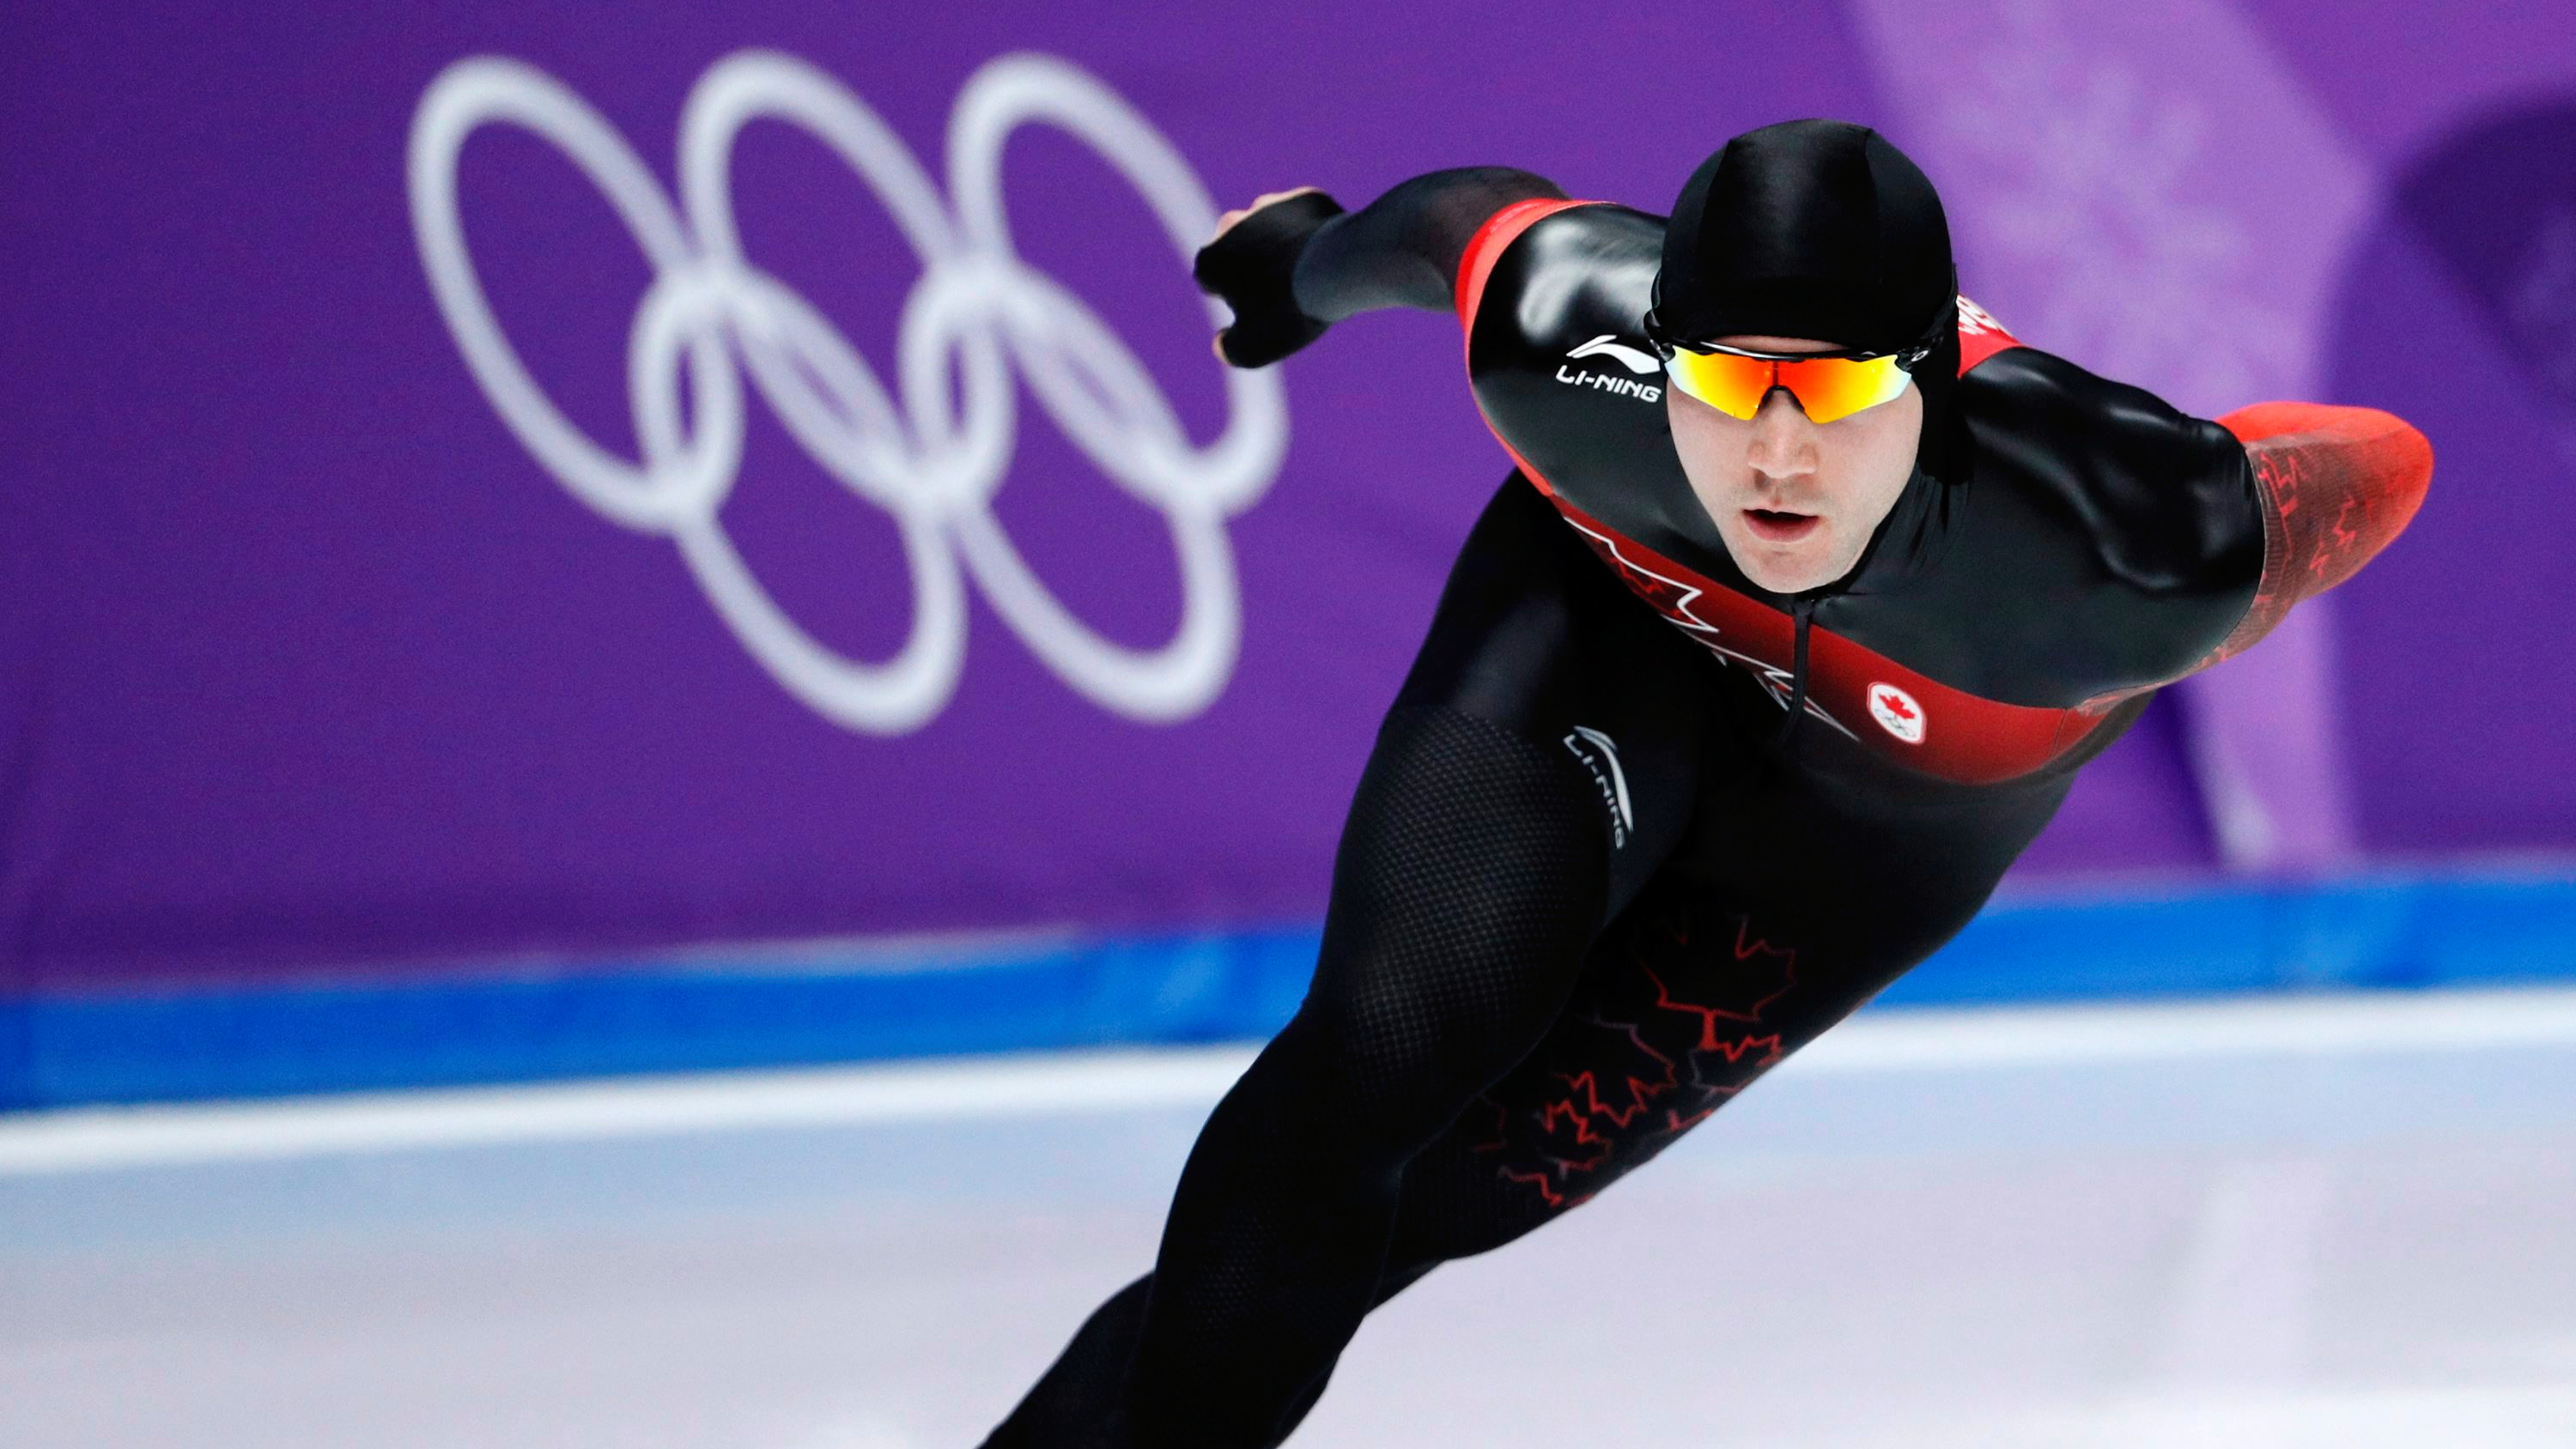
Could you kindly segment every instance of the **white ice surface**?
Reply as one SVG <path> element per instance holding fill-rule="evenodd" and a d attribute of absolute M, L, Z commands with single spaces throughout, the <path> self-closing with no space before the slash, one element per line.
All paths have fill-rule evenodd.
<path fill-rule="evenodd" d="M 1503 1251 L 1445 1267 L 1369 1319 L 1294 1446 L 2022 1447 L 2561 1448 L 2576 1443 L 2576 995 L 2411 996 L 2112 1012 L 1864 1014 L 1592 1204 Z M 0 1446 L 172 1445 L 225 1449 L 726 1445 L 747 1449 L 969 1449 L 1100 1299 L 1149 1265 L 1171 1183 L 1209 1103 L 1246 1057 L 1237 1050 L 25 1119 L 0 1124 Z"/>

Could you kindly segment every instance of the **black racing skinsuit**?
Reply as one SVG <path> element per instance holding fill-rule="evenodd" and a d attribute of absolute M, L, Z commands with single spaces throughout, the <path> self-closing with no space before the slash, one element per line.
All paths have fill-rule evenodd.
<path fill-rule="evenodd" d="M 1461 311 L 1477 402 L 1517 463 L 1465 541 L 1419 656 L 1381 728 L 1339 843 L 1319 963 L 1303 1006 L 1216 1108 L 1184 1167 L 1154 1269 L 1104 1302 L 987 1445 L 1247 1449 L 1279 1443 L 1312 1406 L 1363 1315 L 1442 1262 L 1494 1249 L 1577 1205 L 1644 1161 L 1960 931 L 2060 804 L 2075 771 L 2132 723 L 2154 688 L 2250 643 L 2295 600 L 2347 575 L 2404 523 L 2430 469 L 2419 435 L 2385 414 L 2322 408 L 2240 430 L 2281 435 L 2261 444 L 2024 346 L 1966 307 L 1970 370 L 1946 347 L 1917 373 L 1927 395 L 1925 459 L 1853 573 L 1794 599 L 1762 592 L 1735 569 L 1682 474 L 1638 324 L 1659 257 L 1662 219 L 1610 205 L 1569 206 L 1539 177 L 1485 167 L 1423 176 L 1348 216 L 1318 198 L 1259 211 L 1227 238 L 1256 261 L 1222 285 L 1249 336 L 1265 306 L 1292 348 L 1343 316 L 1390 304 Z"/>

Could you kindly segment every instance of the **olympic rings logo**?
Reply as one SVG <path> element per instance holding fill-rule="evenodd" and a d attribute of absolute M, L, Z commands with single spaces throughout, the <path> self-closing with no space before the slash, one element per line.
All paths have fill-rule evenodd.
<path fill-rule="evenodd" d="M 1185 260 L 1216 227 L 1205 187 L 1163 135 L 1106 85 L 1062 60 L 1024 53 L 981 67 L 958 95 L 947 136 L 950 205 L 893 130 L 856 95 L 813 65 L 783 54 L 746 50 L 717 62 L 690 91 L 680 126 L 677 206 L 615 129 L 575 92 L 541 70 L 507 58 L 473 57 L 448 66 L 425 92 L 409 134 L 408 183 L 413 225 L 430 287 L 474 377 L 518 441 L 569 491 L 616 524 L 670 538 L 718 614 L 783 687 L 841 726 L 890 735 L 920 728 L 946 705 L 964 668 L 967 576 L 1059 677 L 1099 705 L 1139 721 L 1175 721 L 1205 708 L 1228 679 L 1240 639 L 1238 584 L 1226 520 L 1255 502 L 1276 474 L 1286 445 L 1286 403 L 1275 372 L 1226 369 L 1228 423 L 1213 443 L 1196 447 L 1136 354 L 1082 301 L 1018 257 L 999 190 L 1003 143 L 1022 124 L 1049 124 L 1086 144 L 1138 189 Z M 457 189 L 462 145 L 487 123 L 522 127 L 559 149 L 611 203 L 655 272 L 629 334 L 627 382 L 640 460 L 613 454 L 577 428 L 542 391 L 503 332 L 468 254 Z M 834 478 L 896 521 L 912 574 L 913 622 L 906 643 L 884 662 L 855 661 L 824 646 L 785 613 L 749 569 L 718 517 L 743 460 L 744 373 L 790 434 Z M 857 350 L 808 300 L 743 256 L 729 173 L 736 136 L 762 116 L 788 122 L 824 142 L 882 201 L 924 267 L 903 311 L 895 368 L 900 404 Z M 1074 615 L 1032 571 L 992 513 L 1015 446 L 1014 363 L 1043 408 L 1110 480 L 1166 518 L 1184 586 L 1181 623 L 1166 644 L 1138 651 L 1106 639 Z M 1210 299 L 1212 327 L 1231 315 Z"/>

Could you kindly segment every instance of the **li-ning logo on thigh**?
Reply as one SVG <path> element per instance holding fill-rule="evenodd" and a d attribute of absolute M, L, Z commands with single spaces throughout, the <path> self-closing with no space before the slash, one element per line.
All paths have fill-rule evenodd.
<path fill-rule="evenodd" d="M 1215 228 L 1215 209 L 1200 181 L 1166 139 L 1106 85 L 1063 61 L 1025 53 L 993 60 L 968 80 L 950 117 L 947 198 L 883 119 L 832 77 L 792 56 L 747 50 L 714 64 L 690 92 L 679 127 L 677 208 L 648 167 L 594 108 L 552 76 L 515 60 L 480 56 L 450 65 L 425 92 L 409 134 L 408 179 L 413 228 L 434 295 L 474 377 L 512 432 L 567 489 L 614 523 L 670 538 L 711 604 L 750 652 L 794 695 L 841 726 L 887 734 L 919 729 L 946 705 L 963 667 L 968 574 L 1010 626 L 1067 682 L 1103 707 L 1143 721 L 1184 719 L 1210 703 L 1229 676 L 1241 635 L 1237 583 L 1226 520 L 1258 499 L 1276 473 L 1287 439 L 1284 395 L 1275 370 L 1225 370 L 1228 424 L 1212 443 L 1194 447 L 1154 377 L 1091 308 L 1017 255 L 1000 194 L 1002 148 L 1015 129 L 1036 121 L 1070 133 L 1133 183 L 1185 260 Z M 458 157 L 473 131 L 496 122 L 531 131 L 573 161 L 614 207 L 656 273 L 629 332 L 628 385 L 640 462 L 610 453 L 575 426 L 541 389 L 502 330 L 468 252 L 459 200 Z M 872 664 L 835 653 L 792 620 L 750 570 L 718 517 L 744 457 L 743 371 L 795 440 L 838 481 L 894 517 L 913 576 L 913 630 L 893 658 Z M 730 171 L 735 137 L 754 118 L 781 120 L 820 139 L 880 198 L 925 268 L 903 311 L 894 395 L 810 301 L 745 258 L 734 218 Z M 1014 455 L 1013 361 L 1039 403 L 1110 480 L 1166 517 L 1178 556 L 1184 604 L 1177 633 L 1158 649 L 1123 648 L 1083 623 L 1039 580 L 997 521 L 991 504 Z M 1211 299 L 1211 324 L 1232 319 Z"/>
<path fill-rule="evenodd" d="M 1624 846 L 1626 836 L 1634 827 L 1629 795 L 1613 741 L 1604 732 L 1576 725 L 1562 742 L 1587 769 L 1595 780 L 1611 818 L 1614 849 Z"/>

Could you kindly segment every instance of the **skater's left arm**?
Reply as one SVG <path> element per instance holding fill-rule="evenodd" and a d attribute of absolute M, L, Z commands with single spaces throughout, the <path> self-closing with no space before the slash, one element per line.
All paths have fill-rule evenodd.
<path fill-rule="evenodd" d="M 2231 633 L 2196 669 L 2233 656 L 2263 637 L 2300 601 L 2318 595 L 2352 576 L 2406 527 L 2427 492 L 2434 458 L 2427 437 L 2391 413 L 2368 408 L 2273 401 L 2239 409 L 2216 420 L 2243 444 L 2263 525 L 2263 561 L 2251 608 Z"/>

